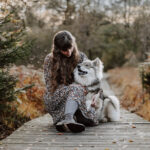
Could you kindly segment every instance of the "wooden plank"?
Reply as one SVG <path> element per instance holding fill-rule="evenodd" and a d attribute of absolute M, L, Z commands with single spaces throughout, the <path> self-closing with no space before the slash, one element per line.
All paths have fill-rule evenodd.
<path fill-rule="evenodd" d="M 143 136 L 143 137 L 128 136 L 127 135 L 125 136 L 119 137 L 115 136 L 110 138 L 109 137 L 105 138 L 101 137 L 102 138 L 96 137 L 98 138 L 93 138 L 93 139 L 88 137 L 80 138 L 80 139 L 76 137 L 77 138 L 72 137 L 67 139 L 66 137 L 59 138 L 55 137 L 50 138 L 36 137 L 28 138 L 30 137 L 18 138 L 10 138 L 6 140 L 3 144 L 16 144 L 14 143 L 20 144 L 24 143 L 28 144 L 39 143 L 47 143 L 56 144 L 58 147 L 58 144 L 62 145 L 75 143 L 80 143 L 82 139 L 82 144 L 92 145 L 95 144 L 103 144 L 103 145 L 107 143 L 112 144 L 113 142 L 122 143 L 130 143 L 131 140 L 131 144 L 136 144 L 134 143 L 141 144 L 146 144 L 150 145 L 149 137 L 147 138 Z"/>
<path fill-rule="evenodd" d="M 42 146 L 40 145 L 22 145 L 22 146 L 20 145 L 10 145 L 12 146 L 11 149 L 12 150 L 20 150 L 18 149 L 22 150 L 23 146 L 25 148 L 25 150 L 122 150 L 126 149 L 127 150 L 149 150 L 149 147 L 147 145 L 143 145 L 139 147 L 141 148 L 137 147 L 133 146 L 135 145 L 127 145 L 119 146 L 118 148 L 118 145 L 106 146 L 102 146 L 102 145 L 99 147 L 93 146 L 81 147 L 83 146 L 77 147 L 55 147 L 51 146 L 47 147 L 43 147 L 43 144 Z M 8 149 L 4 149 L 2 150 L 6 150 Z"/>

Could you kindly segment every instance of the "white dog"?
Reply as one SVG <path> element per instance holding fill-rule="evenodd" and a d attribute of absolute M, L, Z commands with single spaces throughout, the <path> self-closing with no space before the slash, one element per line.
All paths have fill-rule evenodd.
<path fill-rule="evenodd" d="M 88 93 L 86 96 L 86 102 L 87 110 L 93 109 L 93 105 L 95 107 L 97 115 L 98 115 L 100 121 L 104 122 L 111 121 L 119 121 L 120 117 L 120 107 L 119 100 L 114 96 L 108 96 L 105 94 L 103 92 L 100 86 L 100 83 L 103 77 L 103 64 L 99 58 L 96 58 L 96 59 L 92 61 L 87 59 L 87 60 L 84 61 L 75 68 L 74 73 L 75 82 L 82 85 L 83 86 L 85 86 L 88 92 Z"/>

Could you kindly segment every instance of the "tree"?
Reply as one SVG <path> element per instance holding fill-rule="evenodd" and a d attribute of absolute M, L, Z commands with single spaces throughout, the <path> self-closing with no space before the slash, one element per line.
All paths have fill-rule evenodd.
<path fill-rule="evenodd" d="M 1 10 L 2 14 L 2 18 L 0 20 L 0 124 L 8 126 L 11 120 L 11 119 L 16 117 L 20 117 L 20 116 L 16 114 L 16 109 L 15 111 L 11 111 L 11 106 L 8 104 L 16 99 L 15 94 L 19 91 L 15 91 L 15 86 L 17 81 L 16 77 L 13 76 L 9 74 L 9 68 L 12 64 L 17 62 L 21 59 L 27 58 L 29 54 L 31 47 L 31 42 L 28 42 L 24 41 L 25 34 L 24 30 L 25 28 L 24 23 L 19 17 L 17 14 L 14 9 L 10 9 L 2 8 Z M 19 120 L 14 120 L 17 121 L 16 126 L 18 127 L 20 124 Z"/>

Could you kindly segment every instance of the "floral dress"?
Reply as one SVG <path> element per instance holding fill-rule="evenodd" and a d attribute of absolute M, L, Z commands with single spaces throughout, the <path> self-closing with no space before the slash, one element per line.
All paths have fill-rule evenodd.
<path fill-rule="evenodd" d="M 94 126 L 99 124 L 97 115 L 94 108 L 89 111 L 87 111 L 85 100 L 85 89 L 81 85 L 73 83 L 69 85 L 62 85 L 64 84 L 59 85 L 53 94 L 50 94 L 51 83 L 50 82 L 51 71 L 50 70 L 51 66 L 50 61 L 52 58 L 50 53 L 45 57 L 44 64 L 44 75 L 46 87 L 46 90 L 44 96 L 44 102 L 46 111 L 52 116 L 53 120 L 53 124 L 56 125 L 58 121 L 64 120 L 65 105 L 66 101 L 70 99 L 73 100 L 77 101 L 79 105 L 78 109 L 75 114 L 75 120 L 80 123 L 82 123 L 87 126 Z M 79 63 L 80 63 L 85 59 L 87 59 L 87 57 L 84 53 L 80 52 L 80 59 Z M 88 119 L 89 121 L 88 123 L 87 121 Z M 86 117 L 86 121 L 83 120 L 85 120 Z"/>

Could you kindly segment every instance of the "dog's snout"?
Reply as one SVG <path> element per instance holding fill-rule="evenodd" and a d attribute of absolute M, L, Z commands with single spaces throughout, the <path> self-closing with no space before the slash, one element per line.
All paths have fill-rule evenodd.
<path fill-rule="evenodd" d="M 77 68 L 80 69 L 82 67 L 79 65 L 77 65 Z"/>

